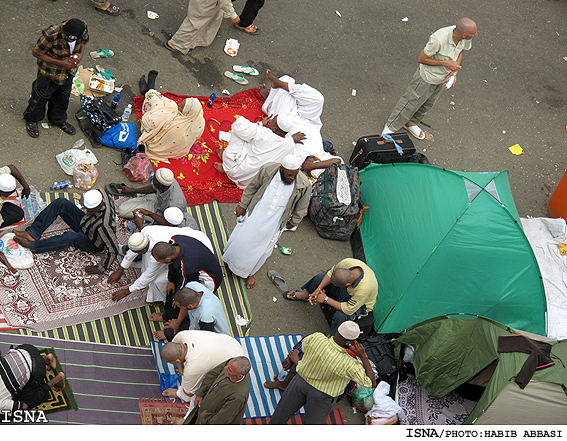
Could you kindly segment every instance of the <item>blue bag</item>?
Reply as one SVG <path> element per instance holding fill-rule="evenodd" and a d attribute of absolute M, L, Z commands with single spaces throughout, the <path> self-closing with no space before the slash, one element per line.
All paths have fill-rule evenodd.
<path fill-rule="evenodd" d="M 132 123 L 120 123 L 104 131 L 98 139 L 103 145 L 121 150 L 129 148 L 133 151 L 137 148 L 136 126 Z"/>

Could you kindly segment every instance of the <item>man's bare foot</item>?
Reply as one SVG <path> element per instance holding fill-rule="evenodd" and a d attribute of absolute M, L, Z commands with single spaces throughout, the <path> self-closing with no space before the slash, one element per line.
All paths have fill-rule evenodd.
<path fill-rule="evenodd" d="M 264 99 L 266 99 L 268 96 L 270 91 L 271 90 L 267 88 L 265 84 L 262 84 L 258 89 L 259 92 Z"/>
<path fill-rule="evenodd" d="M 174 425 L 182 425 L 184 422 L 186 420 L 182 417 L 178 418 L 173 418 L 172 421 Z"/>
<path fill-rule="evenodd" d="M 164 315 L 160 312 L 154 312 L 149 316 L 149 320 L 155 322 L 162 322 L 164 321 L 163 316 Z"/>
<path fill-rule="evenodd" d="M 159 330 L 154 332 L 153 331 L 153 336 L 156 340 L 160 341 L 164 341 L 167 340 L 167 339 L 163 330 Z"/>
<path fill-rule="evenodd" d="M 268 381 L 264 383 L 264 387 L 265 387 L 269 389 L 279 389 L 283 391 L 285 391 L 286 387 L 282 382 L 278 380 L 278 376 L 277 373 L 274 377 L 274 381 Z"/>
<path fill-rule="evenodd" d="M 65 373 L 61 372 L 58 374 L 52 379 L 48 382 L 49 387 L 55 391 L 57 392 L 61 392 L 65 387 Z"/>
<path fill-rule="evenodd" d="M 156 301 L 158 302 L 153 302 L 149 303 L 150 306 L 155 307 L 159 307 L 163 305 L 164 303 L 161 301 Z"/>
<path fill-rule="evenodd" d="M 29 241 L 35 241 L 35 239 L 25 230 L 19 231 L 21 230 L 14 230 L 14 232 L 15 236 L 20 237 L 21 237 L 28 240 Z"/>
<path fill-rule="evenodd" d="M 163 396 L 171 398 L 178 398 L 177 395 L 177 389 L 173 388 L 169 388 L 165 390 L 164 390 L 162 394 Z"/>
<path fill-rule="evenodd" d="M 252 275 L 245 279 L 246 287 L 247 289 L 251 289 L 255 287 L 257 282 L 254 276 L 255 275 Z"/>
<path fill-rule="evenodd" d="M 51 355 L 50 353 L 44 356 L 43 356 L 45 363 L 48 366 L 53 370 L 55 370 L 57 366 L 57 363 L 55 358 L 52 353 Z"/>
<path fill-rule="evenodd" d="M 216 153 L 220 160 L 221 159 L 222 161 L 224 150 L 225 149 L 220 148 L 216 150 Z"/>
<path fill-rule="evenodd" d="M 284 294 L 287 299 L 291 300 L 295 300 L 308 301 L 309 299 L 309 293 L 306 291 L 299 291 L 295 290 L 297 291 L 290 291 Z"/>
<path fill-rule="evenodd" d="M 267 79 L 271 82 L 271 87 L 273 88 L 277 88 L 280 86 L 276 83 L 279 81 L 278 78 L 273 75 L 270 69 L 269 68 L 266 72 Z"/>
<path fill-rule="evenodd" d="M 217 162 L 213 164 L 213 167 L 220 173 L 225 174 L 225 172 L 222 163 L 218 162 Z"/>

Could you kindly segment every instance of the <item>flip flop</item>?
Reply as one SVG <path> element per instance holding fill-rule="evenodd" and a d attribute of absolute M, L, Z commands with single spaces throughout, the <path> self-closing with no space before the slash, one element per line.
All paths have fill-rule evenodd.
<path fill-rule="evenodd" d="M 257 76 L 259 75 L 259 71 L 251 66 L 247 66 L 233 65 L 233 71 L 238 72 L 246 74 L 253 76 Z"/>
<path fill-rule="evenodd" d="M 97 49 L 99 50 L 90 52 L 90 56 L 93 58 L 108 58 L 114 56 L 114 52 L 112 50 L 104 49 Z"/>
<path fill-rule="evenodd" d="M 164 47 L 168 50 L 174 53 L 180 54 L 183 55 L 183 53 L 177 49 L 169 45 L 168 41 L 167 40 L 164 44 Z M 188 53 L 192 50 L 191 48 Z"/>
<path fill-rule="evenodd" d="M 290 291 L 286 283 L 283 279 L 276 271 L 272 270 L 269 270 L 267 274 L 269 279 L 273 282 L 280 291 L 285 294 L 286 293 Z"/>
<path fill-rule="evenodd" d="M 235 24 L 234 27 L 242 31 L 252 35 L 258 35 L 260 32 L 260 30 L 256 25 L 252 24 L 246 27 L 242 27 L 237 24 Z"/>
<path fill-rule="evenodd" d="M 225 71 L 224 74 L 225 76 L 242 85 L 246 85 L 248 84 L 248 80 L 241 74 L 235 74 L 229 71 Z"/>
<path fill-rule="evenodd" d="M 282 295 L 285 300 L 294 301 L 300 301 L 300 299 L 296 296 L 295 291 L 289 291 L 287 292 L 282 292 Z M 291 294 L 292 298 L 290 298 L 289 299 L 288 294 Z"/>
<path fill-rule="evenodd" d="M 112 183 L 105 186 L 105 190 L 109 193 L 116 196 L 122 196 L 125 195 L 118 190 L 121 190 L 124 184 Z"/>
<path fill-rule="evenodd" d="M 424 140 L 426 136 L 424 131 L 418 126 L 416 125 L 412 125 L 414 126 L 404 126 L 404 127 L 411 135 L 420 140 Z"/>
<path fill-rule="evenodd" d="M 114 16 L 118 16 L 120 13 L 121 8 L 117 6 L 110 4 L 108 8 L 107 9 L 103 9 L 95 7 L 96 10 L 100 12 L 104 13 L 108 15 Z"/>

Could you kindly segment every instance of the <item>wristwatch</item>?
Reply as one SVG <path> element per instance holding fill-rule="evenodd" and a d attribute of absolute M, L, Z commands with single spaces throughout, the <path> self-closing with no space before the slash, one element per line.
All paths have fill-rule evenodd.
<path fill-rule="evenodd" d="M 326 296 L 323 302 L 323 303 L 327 304 L 328 300 L 328 296 Z"/>

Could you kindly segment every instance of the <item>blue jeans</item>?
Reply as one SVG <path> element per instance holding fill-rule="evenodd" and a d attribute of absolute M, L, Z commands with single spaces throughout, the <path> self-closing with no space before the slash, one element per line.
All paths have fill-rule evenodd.
<path fill-rule="evenodd" d="M 34 253 L 40 253 L 67 248 L 70 246 L 75 246 L 84 251 L 92 252 L 99 251 L 91 241 L 86 234 L 81 231 L 80 223 L 82 219 L 86 214 L 67 199 L 63 198 L 58 198 L 46 207 L 26 230 L 36 241 L 30 241 L 30 250 Z M 41 239 L 43 232 L 56 220 L 59 215 L 63 220 L 73 231 L 68 231 L 62 234 L 46 239 Z"/>
<path fill-rule="evenodd" d="M 366 307 L 364 305 L 352 315 L 348 315 L 341 311 L 335 310 L 330 323 L 330 335 L 333 336 L 337 332 L 338 328 L 343 322 L 351 320 L 353 321 L 362 315 L 366 315 Z M 328 297 L 339 302 L 347 302 L 350 298 L 347 289 L 334 286 L 335 285 L 330 284 L 323 290 Z M 306 290 L 310 294 L 314 292 L 321 282 L 327 273 L 320 273 L 311 279 L 301 287 L 302 290 Z"/>

